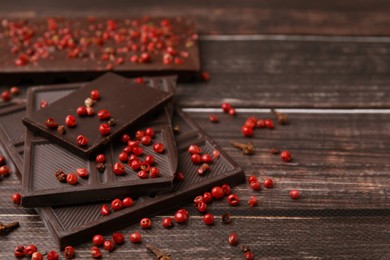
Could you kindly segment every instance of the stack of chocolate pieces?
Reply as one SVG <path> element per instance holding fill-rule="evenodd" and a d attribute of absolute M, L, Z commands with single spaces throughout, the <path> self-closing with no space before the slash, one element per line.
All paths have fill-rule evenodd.
<path fill-rule="evenodd" d="M 6 151 L 13 161 L 22 178 L 22 205 L 36 209 L 53 237 L 61 246 L 74 245 L 90 240 L 97 233 L 108 233 L 129 224 L 190 202 L 197 196 L 217 185 L 227 184 L 236 185 L 244 181 L 244 174 L 241 168 L 195 123 L 179 108 L 175 108 L 173 100 L 177 76 L 145 77 L 137 81 L 109 72 L 89 82 L 29 87 L 26 102 L 4 103 L 0 108 L 0 137 Z M 182 72 L 197 71 L 199 67 L 199 57 L 196 41 L 191 37 L 191 60 L 183 70 L 171 64 L 165 71 L 161 69 L 164 58 L 156 64 L 147 63 L 136 69 L 134 65 L 123 66 L 123 71 L 144 74 L 174 73 L 182 78 Z M 199 146 L 203 154 L 208 154 L 209 169 L 199 172 L 200 165 L 194 164 L 188 151 L 190 145 Z M 176 19 L 172 22 L 166 18 L 159 23 L 176 32 L 184 33 L 188 31 L 183 29 L 184 20 Z M 52 70 L 71 71 L 88 74 L 87 70 L 77 69 L 67 60 Z M 58 25 L 49 19 L 47 24 L 56 30 Z M 172 57 L 182 46 L 178 45 L 176 50 L 167 51 Z M 108 19 L 107 26 L 116 31 L 112 22 Z M 33 68 L 27 63 L 24 70 L 32 72 Z M 133 24 L 130 20 L 123 22 L 122 27 Z M 86 68 L 91 71 L 91 61 Z M 33 74 L 39 75 L 39 70 L 35 70 Z M 157 33 L 149 28 L 148 33 Z M 177 39 L 172 35 L 172 42 Z"/>

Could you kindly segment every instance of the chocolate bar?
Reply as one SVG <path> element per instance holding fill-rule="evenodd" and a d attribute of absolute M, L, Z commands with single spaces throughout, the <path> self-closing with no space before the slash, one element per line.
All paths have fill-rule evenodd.
<path fill-rule="evenodd" d="M 138 170 L 133 170 L 126 161 L 120 163 L 125 166 L 125 173 L 119 176 L 113 172 L 114 163 L 119 162 L 118 156 L 127 145 L 122 143 L 121 140 L 113 139 L 108 148 L 100 152 L 106 156 L 105 170 L 98 169 L 98 163 L 94 160 L 87 160 L 77 156 L 66 150 L 38 136 L 34 136 L 30 131 L 26 131 L 24 165 L 22 189 L 23 196 L 22 205 L 26 207 L 51 206 L 111 199 L 123 196 L 153 195 L 160 192 L 170 191 L 177 165 L 177 153 L 171 126 L 172 107 L 174 103 L 170 103 L 168 107 L 156 116 L 149 119 L 147 123 L 138 124 L 135 129 L 144 129 L 151 127 L 155 132 L 152 143 L 163 143 L 166 151 L 162 154 L 155 153 L 151 145 L 147 146 L 141 145 L 144 154 L 139 156 L 140 160 L 145 158 L 145 155 L 153 155 L 155 159 L 155 166 L 160 170 L 160 176 L 156 178 L 141 179 L 137 176 Z M 49 102 L 53 102 L 80 89 L 80 85 L 75 84 L 70 86 L 62 85 L 30 88 L 28 98 L 27 115 L 37 110 L 42 99 Z M 74 172 L 78 168 L 86 168 L 90 174 L 88 178 L 78 178 L 78 183 L 74 185 L 59 182 L 54 175 L 59 169 L 67 173 Z M 151 87 L 173 93 L 176 77 L 153 78 L 148 82 Z M 130 136 L 134 136 L 134 130 Z"/>
<path fill-rule="evenodd" d="M 100 149 L 107 145 L 114 137 L 118 136 L 131 126 L 155 112 L 168 102 L 173 98 L 173 94 L 156 89 L 139 85 L 128 79 L 112 73 L 107 73 L 101 77 L 87 84 L 83 87 L 56 101 L 41 110 L 27 114 L 23 119 L 23 123 L 34 132 L 76 154 L 86 157 L 92 157 Z M 96 115 L 88 116 L 79 116 L 76 110 L 81 107 L 85 110 L 89 108 Z M 67 126 L 64 121 L 69 115 L 73 117 L 75 121 L 75 126 Z M 97 90 L 100 94 L 95 102 L 91 97 L 91 92 Z M 102 133 L 100 128 L 104 125 L 107 132 Z M 66 133 L 58 131 L 61 124 Z M 99 115 L 100 111 L 106 111 L 105 115 L 102 114 L 102 119 Z M 110 118 L 115 120 L 115 124 L 110 124 Z"/>
<path fill-rule="evenodd" d="M 38 84 L 51 84 L 55 83 L 88 81 L 98 77 L 107 71 L 114 71 L 128 77 L 166 75 L 177 74 L 182 79 L 191 79 L 200 69 L 198 38 L 193 21 L 182 17 L 168 18 L 153 18 L 145 17 L 138 19 L 108 19 L 87 17 L 89 18 L 54 18 L 2 19 L 0 34 L 0 81 L 7 84 L 19 84 L 23 82 Z"/>
<path fill-rule="evenodd" d="M 186 175 L 183 181 L 174 180 L 174 190 L 168 194 L 159 194 L 152 198 L 148 196 L 136 197 L 134 206 L 130 207 L 114 212 L 107 216 L 101 215 L 100 210 L 104 203 L 91 203 L 83 205 L 36 208 L 38 212 L 53 238 L 60 246 L 75 245 L 91 240 L 92 236 L 96 234 L 106 234 L 123 227 L 129 224 L 138 222 L 141 218 L 160 214 L 171 209 L 177 208 L 193 200 L 195 196 L 202 194 L 215 186 L 224 184 L 237 185 L 245 181 L 245 175 L 242 169 L 236 164 L 232 158 L 228 155 L 195 123 L 186 114 L 177 109 L 174 118 L 174 125 L 180 125 L 181 131 L 176 136 L 176 143 L 178 148 L 179 158 L 179 164 L 178 169 Z M 199 176 L 196 171 L 199 166 L 193 164 L 187 151 L 189 145 L 195 144 L 201 147 L 203 152 L 212 154 L 215 149 L 220 152 L 219 158 L 215 159 L 211 165 L 211 170 L 203 176 Z"/>

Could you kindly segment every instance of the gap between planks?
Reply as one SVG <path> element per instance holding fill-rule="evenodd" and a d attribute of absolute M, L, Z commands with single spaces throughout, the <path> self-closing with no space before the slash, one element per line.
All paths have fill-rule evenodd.
<path fill-rule="evenodd" d="M 337 36 L 315 35 L 270 35 L 256 34 L 254 35 L 200 35 L 200 39 L 206 41 L 272 41 L 310 41 L 341 42 L 350 42 L 373 43 L 390 43 L 390 37 L 386 36 Z"/>
<path fill-rule="evenodd" d="M 314 109 L 316 108 L 310 109 L 302 109 L 276 108 L 273 110 L 280 112 L 286 113 L 307 114 L 307 113 L 314 114 L 390 114 L 390 109 Z M 210 113 L 214 113 L 221 112 L 222 114 L 221 108 L 182 108 L 186 112 Z M 236 112 L 245 113 L 270 113 L 272 109 L 264 108 L 236 108 Z M 225 99 L 226 102 L 232 102 L 232 100 Z"/>

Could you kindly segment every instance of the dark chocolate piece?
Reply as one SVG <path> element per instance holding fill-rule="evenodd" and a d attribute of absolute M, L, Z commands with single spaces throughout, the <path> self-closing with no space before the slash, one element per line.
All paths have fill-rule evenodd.
<path fill-rule="evenodd" d="M 106 71 L 114 71 L 128 77 L 178 74 L 181 79 L 193 78 L 200 69 L 198 38 L 193 21 L 187 18 L 179 17 L 165 19 L 161 18 L 144 18 L 139 19 L 69 18 L 54 18 L 2 19 L 0 27 L 0 79 L 3 83 L 16 84 L 27 80 L 31 83 L 40 84 L 51 84 L 62 81 L 74 82 L 79 81 L 88 81 L 101 75 Z M 146 53 L 150 54 L 150 57 L 142 55 Z"/>
<path fill-rule="evenodd" d="M 184 113 L 178 110 L 174 118 L 175 123 L 179 123 L 183 128 L 188 130 L 176 136 L 176 142 L 178 147 L 179 157 L 179 170 L 184 172 L 185 178 L 183 182 L 175 181 L 174 186 L 174 192 L 167 194 L 160 194 L 152 198 L 147 196 L 136 199 L 135 205 L 112 213 L 108 216 L 101 216 L 100 209 L 103 203 L 97 203 L 65 207 L 39 208 L 36 209 L 49 230 L 55 241 L 62 246 L 79 244 L 90 240 L 94 234 L 109 233 L 129 224 L 138 222 L 141 218 L 162 213 L 170 209 L 177 208 L 193 200 L 195 196 L 211 190 L 211 188 L 217 185 L 228 184 L 232 186 L 239 184 L 245 181 L 245 175 L 241 168 L 208 136 Z M 202 152 L 211 154 L 215 150 L 220 151 L 220 157 L 211 164 L 211 171 L 203 176 L 199 176 L 196 172 L 198 166 L 193 164 L 187 151 L 189 144 L 196 144 L 201 147 Z"/>
<path fill-rule="evenodd" d="M 212 187 L 226 183 L 232 186 L 239 184 L 245 181 L 245 175 L 241 168 L 236 164 L 232 158 L 228 155 L 202 130 L 184 113 L 177 109 L 177 113 L 174 118 L 174 125 L 180 125 L 182 130 L 176 137 L 176 141 L 179 153 L 179 169 L 185 173 L 185 178 L 183 182 L 174 181 L 174 192 L 167 194 L 160 194 L 152 198 L 148 196 L 139 197 L 135 202 L 134 206 L 115 212 L 108 216 L 101 216 L 100 209 L 103 203 L 92 203 L 83 205 L 56 207 L 35 208 L 38 212 L 53 238 L 60 246 L 74 245 L 91 240 L 92 236 L 96 234 L 108 234 L 131 223 L 135 223 L 144 217 L 160 214 L 171 209 L 175 209 L 190 202 L 198 195 L 210 190 Z M 211 153 L 215 150 L 220 151 L 220 157 L 211 164 L 212 170 L 203 176 L 198 176 L 196 172 L 197 166 L 190 161 L 190 157 L 187 151 L 189 144 L 196 144 L 200 146 L 203 152 Z"/>
<path fill-rule="evenodd" d="M 89 157 L 108 144 L 115 137 L 122 133 L 131 126 L 157 111 L 165 104 L 173 98 L 173 94 L 148 87 L 141 86 L 128 79 L 112 73 L 108 73 L 94 81 L 87 84 L 83 87 L 49 105 L 45 108 L 33 113 L 28 113 L 23 119 L 23 123 L 33 131 L 38 133 L 49 140 L 80 156 Z M 97 89 L 100 93 L 100 99 L 93 104 L 94 116 L 77 116 L 76 109 L 80 106 L 84 106 L 85 100 L 90 97 L 91 91 Z M 112 126 L 110 134 L 106 136 L 102 136 L 99 131 L 99 125 L 103 123 L 107 123 L 108 120 L 100 120 L 96 115 L 100 109 L 106 109 L 111 113 L 111 117 L 115 118 L 116 124 Z M 60 134 L 56 129 L 50 129 L 44 124 L 48 118 L 53 118 L 59 125 L 63 124 L 67 115 L 73 115 L 76 119 L 77 123 L 75 127 L 66 127 L 66 134 Z M 79 135 L 83 135 L 89 140 L 87 146 L 80 146 L 77 141 Z"/>
<path fill-rule="evenodd" d="M 16 104 L 11 102 L 0 106 L 0 138 L 6 149 L 6 152 L 11 155 L 17 169 L 10 169 L 18 174 L 23 171 L 22 166 L 23 164 L 25 128 L 22 123 L 21 119 L 26 113 L 26 106 L 21 104 Z M 108 182 L 102 183 L 97 187 L 92 187 L 88 186 L 82 188 L 93 190 L 107 188 L 110 192 L 92 192 L 81 190 L 81 186 L 77 187 L 77 194 L 81 195 L 84 191 L 93 195 L 93 200 L 104 198 L 108 195 L 112 198 L 124 194 L 133 193 L 137 193 L 137 189 L 129 190 L 132 186 L 139 184 L 141 180 L 137 179 L 132 179 L 127 176 L 107 177 L 109 175 L 113 175 L 111 168 L 107 167 L 103 174 L 97 173 L 99 180 L 108 180 Z M 177 166 L 177 154 L 171 128 L 165 132 L 165 142 L 169 143 L 168 147 L 170 156 L 167 161 L 162 161 L 161 172 L 163 176 L 156 179 L 148 179 L 147 182 L 164 182 L 161 187 L 155 188 L 148 188 L 139 192 L 140 194 L 160 192 L 171 188 L 173 176 Z M 41 99 L 51 103 L 79 88 L 85 83 L 76 83 L 72 84 L 55 85 L 33 88 L 32 102 L 29 103 L 29 111 L 40 110 Z M 76 187 L 66 184 L 58 183 L 61 184 L 60 189 L 54 190 L 47 190 L 42 192 L 38 190 L 37 194 L 33 194 L 28 191 L 23 201 L 26 205 L 35 204 L 52 205 L 67 198 L 67 194 L 62 194 L 59 199 L 54 193 L 59 192 L 66 193 L 67 189 L 71 189 Z M 144 124 L 139 127 L 156 127 L 160 129 L 170 127 L 173 110 L 173 103 L 169 103 L 166 107 L 164 112 L 157 114 L 148 124 Z M 151 87 L 160 89 L 166 91 L 173 92 L 175 84 L 175 77 L 154 77 L 152 78 L 145 78 L 145 84 Z M 46 158 L 42 161 L 43 165 L 35 164 L 35 167 L 45 167 L 46 165 L 50 167 L 51 163 L 57 161 L 58 154 L 48 153 Z M 76 161 L 83 161 L 83 164 L 91 165 L 91 169 L 95 163 L 85 161 L 65 150 L 66 159 L 73 161 L 72 158 Z M 42 138 L 33 135 L 31 139 L 32 144 L 43 144 L 48 142 Z M 108 149 L 110 154 L 106 154 L 108 158 L 112 158 L 117 155 L 120 146 L 116 146 L 115 149 Z M 74 203 L 80 201 L 84 201 L 82 195 L 67 202 Z M 58 147 L 51 150 L 59 151 L 64 150 L 53 144 L 48 144 L 44 147 Z M 31 176 L 35 172 L 29 172 L 25 179 L 32 183 Z M 42 174 L 48 174 L 48 169 L 44 168 L 42 172 L 38 171 L 37 174 L 42 177 Z M 126 174 L 136 174 L 126 166 Z M 54 201 L 46 200 L 50 196 L 54 197 Z M 27 141 L 31 149 L 31 143 Z M 54 171 L 52 178 L 55 179 Z M 114 182 L 115 189 L 112 187 Z"/>

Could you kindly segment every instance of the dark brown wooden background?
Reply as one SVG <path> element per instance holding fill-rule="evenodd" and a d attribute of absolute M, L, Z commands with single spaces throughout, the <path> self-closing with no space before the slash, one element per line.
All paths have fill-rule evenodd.
<path fill-rule="evenodd" d="M 168 231 L 158 225 L 163 216 L 154 217 L 155 227 L 144 235 L 146 240 L 171 253 L 174 259 L 200 259 L 241 258 L 240 249 L 230 247 L 226 242 L 229 232 L 236 230 L 241 242 L 251 246 L 257 258 L 277 258 L 390 259 L 390 15 L 390 2 L 381 0 L 365 1 L 332 0 L 328 1 L 292 0 L 235 1 L 231 0 L 201 1 L 197 0 L 183 1 L 54 1 L 42 0 L 38 1 L 1 1 L 0 6 L 0 17 L 69 16 L 136 16 L 143 15 L 170 16 L 181 15 L 192 16 L 199 23 L 202 67 L 211 74 L 210 82 L 181 85 L 176 99 L 179 104 L 189 109 L 191 115 L 245 169 L 247 176 L 272 177 L 276 183 L 275 189 L 251 192 L 246 183 L 234 189 L 243 201 L 235 210 L 222 203 L 213 203 L 212 212 L 219 215 L 228 210 L 234 214 L 233 224 L 227 227 L 219 223 L 212 227 L 207 227 L 201 223 L 200 216 L 188 205 L 192 215 L 189 225 L 176 227 Z M 19 181 L 14 177 L 0 182 L 0 222 L 21 221 L 21 228 L 5 237 L 0 237 L 0 259 L 10 259 L 15 245 L 35 243 L 42 252 L 56 248 L 44 226 L 34 211 L 15 207 L 9 200 L 10 194 L 19 190 Z M 248 141 L 240 136 L 240 127 L 247 116 L 272 117 L 268 108 L 283 108 L 288 114 L 292 123 L 287 126 L 277 126 L 274 131 L 256 130 L 253 142 L 257 146 L 256 156 L 246 157 L 229 145 L 229 139 Z M 153 258 L 144 247 L 127 244 L 109 255 L 105 253 L 104 258 Z M 208 123 L 207 116 L 225 100 L 241 109 L 235 119 L 217 112 L 221 119 L 219 124 Z M 268 152 L 273 146 L 292 151 L 294 162 L 287 164 Z M 79 258 L 89 258 L 90 242 L 76 248 Z M 252 194 L 261 199 L 258 207 L 249 210 L 245 203 Z M 294 187 L 301 191 L 302 199 L 292 202 L 287 192 Z M 131 225 L 122 232 L 139 229 L 137 225 Z"/>

